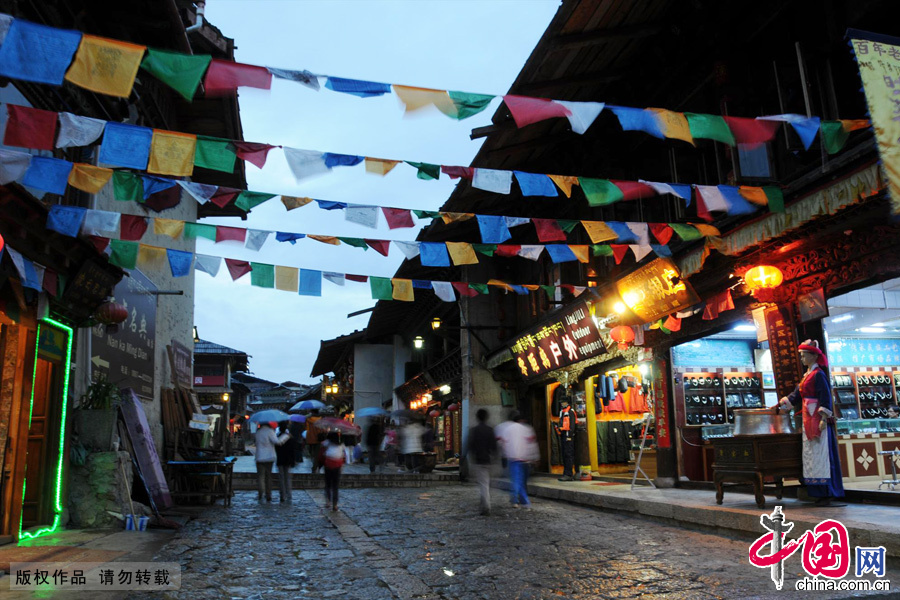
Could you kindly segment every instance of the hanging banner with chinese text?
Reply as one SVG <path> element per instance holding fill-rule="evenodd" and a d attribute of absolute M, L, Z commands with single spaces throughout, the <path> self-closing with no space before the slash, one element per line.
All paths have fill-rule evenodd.
<path fill-rule="evenodd" d="M 699 298 L 687 281 L 683 279 L 676 265 L 670 259 L 660 258 L 640 268 L 616 282 L 617 291 L 628 308 L 645 322 L 652 322 L 698 302 Z"/>
<path fill-rule="evenodd" d="M 775 306 L 767 309 L 765 315 L 766 327 L 777 391 L 779 397 L 783 397 L 794 391 L 800 380 L 800 373 L 798 353 L 798 343 L 796 337 L 793 319 L 789 307 L 783 306 Z"/>

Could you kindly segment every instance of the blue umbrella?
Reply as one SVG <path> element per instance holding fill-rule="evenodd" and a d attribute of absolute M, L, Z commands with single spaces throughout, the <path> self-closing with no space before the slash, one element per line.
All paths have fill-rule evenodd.
<path fill-rule="evenodd" d="M 373 417 L 383 416 L 387 415 L 387 411 L 382 408 L 378 407 L 364 407 L 355 412 L 355 416 L 358 418 Z"/>
<path fill-rule="evenodd" d="M 325 404 L 317 400 L 306 400 L 299 402 L 292 407 L 291 407 L 290 411 L 311 410 L 324 408 Z"/>
<path fill-rule="evenodd" d="M 278 422 L 287 421 L 290 419 L 290 415 L 280 410 L 274 409 L 269 409 L 255 413 L 250 417 L 250 421 L 259 423 L 266 422 Z"/>
<path fill-rule="evenodd" d="M 306 421 L 306 417 L 303 415 L 291 415 L 290 417 L 290 421 L 295 422 L 302 423 Z"/>

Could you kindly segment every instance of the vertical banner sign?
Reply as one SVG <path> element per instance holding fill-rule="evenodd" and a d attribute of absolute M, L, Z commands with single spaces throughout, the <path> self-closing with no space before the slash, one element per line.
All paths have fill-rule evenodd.
<path fill-rule="evenodd" d="M 452 452 L 453 448 L 453 421 L 452 416 L 448 416 L 444 420 L 444 448 L 445 452 Z"/>
<path fill-rule="evenodd" d="M 799 383 L 800 379 L 800 373 L 798 353 L 798 347 L 793 320 L 789 306 L 778 306 L 768 308 L 765 313 L 768 338 L 777 392 L 780 398 L 792 392 Z"/>
<path fill-rule="evenodd" d="M 857 62 L 883 166 L 888 178 L 889 191 L 893 213 L 900 213 L 900 38 L 891 37 L 850 28 L 847 33 Z"/>
<path fill-rule="evenodd" d="M 657 359 L 654 363 L 654 380 L 653 384 L 654 392 L 654 403 L 655 421 L 657 441 L 657 448 L 671 448 L 671 433 L 669 427 L 669 397 L 667 381 L 667 365 L 665 359 Z"/>

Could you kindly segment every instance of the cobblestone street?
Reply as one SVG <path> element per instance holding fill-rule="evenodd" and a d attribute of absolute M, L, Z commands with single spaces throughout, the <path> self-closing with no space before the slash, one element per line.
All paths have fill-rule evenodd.
<path fill-rule="evenodd" d="M 182 563 L 183 588 L 158 598 L 194 599 L 199 598 L 332 598 L 374 600 L 397 598 L 533 599 L 542 598 L 712 598 L 809 597 L 809 592 L 794 592 L 794 582 L 801 568 L 798 554 L 787 563 L 784 593 L 776 593 L 767 570 L 753 568 L 747 563 L 748 542 L 674 528 L 645 520 L 537 499 L 531 510 L 515 509 L 506 503 L 506 494 L 494 489 L 494 513 L 488 517 L 478 516 L 475 486 L 456 486 L 433 489 L 342 489 L 340 511 L 325 511 L 322 491 L 294 491 L 294 505 L 259 505 L 253 492 L 238 493 L 230 510 L 215 506 L 190 523 L 155 559 Z M 831 594 L 816 592 L 818 598 L 848 597 L 849 593 Z M 889 563 L 887 579 L 896 568 Z"/>

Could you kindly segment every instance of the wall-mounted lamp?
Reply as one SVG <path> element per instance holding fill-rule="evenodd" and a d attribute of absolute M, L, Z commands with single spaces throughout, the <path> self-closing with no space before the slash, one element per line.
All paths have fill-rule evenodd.
<path fill-rule="evenodd" d="M 413 341 L 414 348 L 416 349 L 420 349 L 422 348 L 424 344 L 424 340 L 422 336 L 416 336 Z"/>
<path fill-rule="evenodd" d="M 222 401 L 225 403 L 229 402 L 230 396 L 228 393 L 223 393 L 222 396 Z"/>
<path fill-rule="evenodd" d="M 446 385 L 443 385 L 439 388 L 441 392 L 445 395 L 449 394 L 451 391 L 451 387 L 452 386 L 444 384 Z"/>
<path fill-rule="evenodd" d="M 436 330 L 440 328 L 442 323 L 441 319 L 438 317 L 434 317 L 431 321 L 431 329 Z"/>
<path fill-rule="evenodd" d="M 194 343 L 198 343 L 200 340 L 198 333 L 198 329 L 197 326 L 193 326 L 193 339 Z"/>
<path fill-rule="evenodd" d="M 626 306 L 623 302 L 619 301 L 613 305 L 613 309 L 616 313 L 621 315 L 625 312 L 627 307 Z"/>

